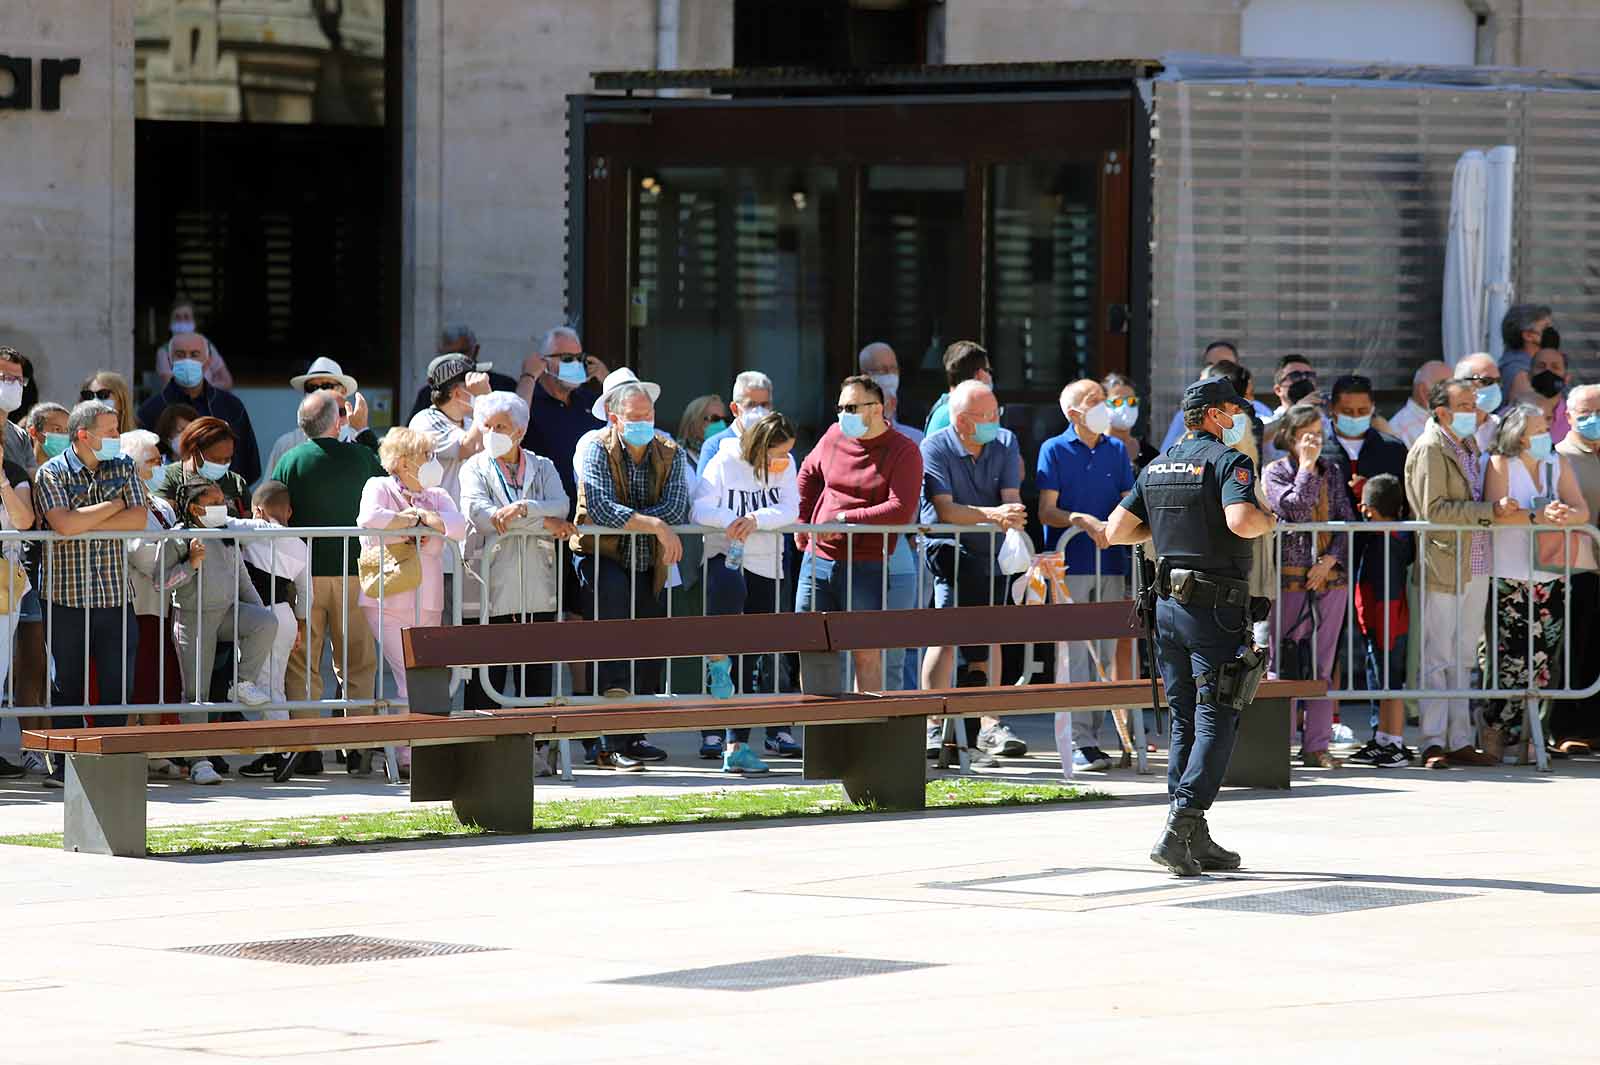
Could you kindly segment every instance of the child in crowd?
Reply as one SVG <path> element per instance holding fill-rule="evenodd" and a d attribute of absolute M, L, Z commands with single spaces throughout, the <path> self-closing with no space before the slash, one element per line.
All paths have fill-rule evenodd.
<path fill-rule="evenodd" d="M 1413 533 L 1402 531 L 1356 534 L 1355 607 L 1357 622 L 1365 641 L 1367 686 L 1372 690 L 1399 689 L 1407 686 L 1407 640 L 1409 623 L 1408 574 L 1415 552 Z M 1404 746 L 1405 703 L 1397 698 L 1379 701 L 1379 723 L 1374 737 L 1348 761 L 1387 769 L 1406 766 L 1413 756 Z M 1405 494 L 1401 481 L 1391 474 L 1379 474 L 1364 481 L 1360 509 L 1366 520 L 1388 522 L 1404 520 Z"/>
<path fill-rule="evenodd" d="M 228 698 L 252 709 L 268 703 L 272 696 L 255 683 L 267 658 L 277 624 L 274 614 L 264 607 L 242 561 L 236 540 L 210 538 L 201 542 L 205 550 L 194 578 L 172 591 L 173 626 L 186 703 L 207 699 L 218 641 L 232 641 L 239 655 L 238 678 L 228 691 Z M 221 528 L 228 520 L 222 490 L 213 482 L 198 474 L 190 474 L 177 486 L 175 511 L 186 528 Z"/>
<path fill-rule="evenodd" d="M 299 612 L 310 548 L 298 537 L 277 537 L 251 537 L 240 542 L 245 569 L 260 598 L 276 617 L 276 630 L 266 661 L 254 681 L 256 686 L 270 693 L 275 704 L 287 703 L 285 678 L 289 657 L 304 632 Z M 293 515 L 288 488 L 281 481 L 267 480 L 260 483 L 251 497 L 252 518 L 229 520 L 228 528 L 262 530 L 285 528 Z M 271 777 L 283 763 L 281 755 L 271 754 L 259 757 L 239 770 L 243 777 Z M 268 719 L 287 719 L 289 715 L 285 708 L 263 711 Z"/>

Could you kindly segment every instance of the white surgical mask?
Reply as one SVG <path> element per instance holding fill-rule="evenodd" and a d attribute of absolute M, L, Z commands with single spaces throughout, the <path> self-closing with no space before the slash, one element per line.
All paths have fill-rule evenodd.
<path fill-rule="evenodd" d="M 180 444 L 181 436 L 176 435 L 168 439 L 171 454 L 175 457 L 180 454 Z"/>
<path fill-rule="evenodd" d="M 0 411 L 11 412 L 20 407 L 22 400 L 22 384 L 15 382 L 7 382 L 0 385 Z"/>
<path fill-rule="evenodd" d="M 1111 428 L 1110 412 L 1105 403 L 1101 402 L 1082 412 L 1085 428 L 1096 435 L 1103 435 Z"/>
<path fill-rule="evenodd" d="M 491 457 L 498 459 L 510 452 L 515 445 L 511 437 L 497 431 L 489 431 L 485 436 L 485 446 Z"/>
<path fill-rule="evenodd" d="M 220 528 L 228 521 L 226 505 L 205 506 L 200 521 L 205 528 Z"/>
<path fill-rule="evenodd" d="M 739 418 L 739 423 L 742 429 L 747 429 L 753 426 L 770 412 L 770 407 L 757 405 L 744 409 Z"/>
<path fill-rule="evenodd" d="M 417 473 L 417 480 L 423 489 L 430 489 L 436 487 L 442 482 L 444 471 L 442 464 L 435 458 L 431 457 L 420 466 Z"/>
<path fill-rule="evenodd" d="M 891 398 L 897 394 L 898 386 L 900 379 L 898 373 L 886 373 L 882 374 L 871 374 L 871 379 L 879 385 L 886 397 Z"/>

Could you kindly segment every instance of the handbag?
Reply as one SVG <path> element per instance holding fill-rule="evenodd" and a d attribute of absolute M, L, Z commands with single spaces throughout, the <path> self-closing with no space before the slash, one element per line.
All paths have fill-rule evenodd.
<path fill-rule="evenodd" d="M 422 575 L 420 560 L 414 541 L 407 540 L 390 544 L 382 543 L 376 546 L 363 548 L 358 559 L 358 577 L 362 593 L 373 600 L 379 598 L 380 585 L 385 598 L 413 591 L 420 587 Z"/>
<path fill-rule="evenodd" d="M 31 587 L 25 568 L 8 558 L 0 557 L 0 616 L 10 615 L 18 606 Z"/>
<path fill-rule="evenodd" d="M 1304 596 L 1299 614 L 1287 629 L 1288 633 L 1303 632 L 1303 636 L 1297 637 L 1286 635 L 1279 638 L 1276 666 L 1278 677 L 1285 680 L 1317 680 L 1315 666 L 1314 635 L 1317 594 L 1308 590 Z"/>

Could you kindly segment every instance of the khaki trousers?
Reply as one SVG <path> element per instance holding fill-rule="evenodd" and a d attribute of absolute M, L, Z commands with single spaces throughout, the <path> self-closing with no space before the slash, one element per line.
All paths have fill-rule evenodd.
<path fill-rule="evenodd" d="M 332 643 L 332 665 L 344 699 L 367 700 L 373 697 L 377 660 L 375 644 L 365 615 L 359 605 L 359 581 L 357 577 L 311 577 L 311 601 L 307 610 L 311 639 L 290 655 L 285 678 L 286 695 L 292 701 L 306 701 L 308 676 L 311 700 L 322 699 L 323 687 L 320 665 L 325 639 Z M 312 709 L 291 711 L 293 718 L 317 717 L 321 713 Z M 343 675 L 347 664 L 349 676 Z"/>

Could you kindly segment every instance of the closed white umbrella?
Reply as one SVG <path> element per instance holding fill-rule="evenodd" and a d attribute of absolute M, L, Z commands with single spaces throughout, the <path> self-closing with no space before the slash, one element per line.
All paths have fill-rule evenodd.
<path fill-rule="evenodd" d="M 1514 181 L 1517 149 L 1511 146 L 1499 146 L 1489 152 L 1487 158 L 1487 189 L 1483 236 L 1486 303 L 1483 334 L 1474 350 L 1496 353 L 1497 359 L 1503 347 L 1499 331 L 1501 322 L 1514 300 L 1515 293 L 1511 273 L 1513 238 Z"/>
<path fill-rule="evenodd" d="M 1457 162 L 1454 173 L 1445 260 L 1441 326 L 1443 357 L 1447 364 L 1453 365 L 1466 355 L 1486 349 L 1483 341 L 1486 323 L 1485 290 L 1485 251 L 1484 238 L 1488 167 L 1483 151 L 1469 150 Z"/>

